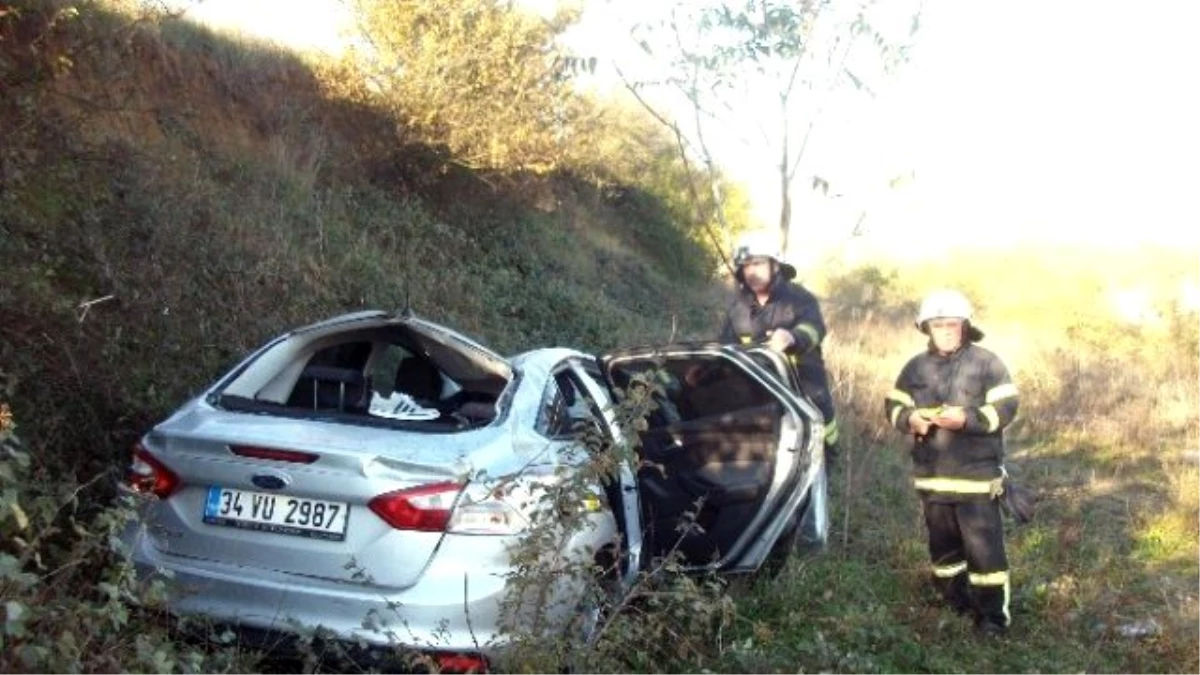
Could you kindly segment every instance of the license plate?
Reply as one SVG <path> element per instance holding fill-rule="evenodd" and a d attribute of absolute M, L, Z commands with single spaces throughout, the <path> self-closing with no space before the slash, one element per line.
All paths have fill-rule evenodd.
<path fill-rule="evenodd" d="M 204 509 L 203 519 L 205 523 L 312 538 L 339 541 L 344 541 L 348 518 L 349 504 L 274 494 L 210 486 Z"/>

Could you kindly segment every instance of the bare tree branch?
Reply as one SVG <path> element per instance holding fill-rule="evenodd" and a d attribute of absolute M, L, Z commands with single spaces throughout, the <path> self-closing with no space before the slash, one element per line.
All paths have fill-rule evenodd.
<path fill-rule="evenodd" d="M 623 84 L 645 110 L 674 134 L 680 158 L 683 164 L 687 178 L 687 187 L 697 212 L 700 221 L 727 269 L 733 274 L 733 267 L 726 253 L 726 247 L 717 234 L 712 231 L 711 222 L 711 215 L 707 214 L 695 183 L 696 180 L 688 157 L 687 142 L 676 123 L 668 119 L 642 96 L 620 68 L 614 64 L 614 68 Z M 719 203 L 715 207 L 719 219 L 724 227 L 724 219 Z"/>

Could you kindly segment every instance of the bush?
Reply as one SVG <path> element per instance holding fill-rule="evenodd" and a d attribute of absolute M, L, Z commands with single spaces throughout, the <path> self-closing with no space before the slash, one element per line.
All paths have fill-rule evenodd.
<path fill-rule="evenodd" d="M 165 595 L 160 581 L 138 582 L 128 558 L 119 550 L 118 535 L 135 517 L 131 505 L 123 503 L 100 509 L 87 506 L 94 483 L 110 477 L 102 474 L 87 484 L 73 484 L 39 469 L 16 434 L 17 427 L 6 399 L 12 393 L 12 378 L 0 371 L 0 499 L 0 598 L 4 611 L 4 624 L 0 636 L 0 672 L 210 672 L 243 671 L 255 664 L 234 646 L 209 645 L 202 648 L 181 643 L 171 621 L 156 613 Z"/>

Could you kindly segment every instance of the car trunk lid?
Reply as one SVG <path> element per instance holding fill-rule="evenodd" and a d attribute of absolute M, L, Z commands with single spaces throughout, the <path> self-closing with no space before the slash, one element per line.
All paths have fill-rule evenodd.
<path fill-rule="evenodd" d="M 483 430 L 446 437 L 419 433 L 225 412 L 206 407 L 173 418 L 146 437 L 144 446 L 182 479 L 180 488 L 168 499 L 155 505 L 149 530 L 156 546 L 166 553 L 367 585 L 399 589 L 415 583 L 439 544 L 443 532 L 395 528 L 369 507 L 372 499 L 397 491 L 441 484 L 435 501 L 424 500 L 425 507 L 452 508 L 459 486 L 472 467 L 470 449 L 486 447 L 494 431 Z"/>

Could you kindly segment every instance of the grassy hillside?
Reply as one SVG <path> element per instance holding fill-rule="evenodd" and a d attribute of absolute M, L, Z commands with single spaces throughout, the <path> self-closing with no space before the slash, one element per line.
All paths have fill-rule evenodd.
<path fill-rule="evenodd" d="M 0 670 L 174 672 L 258 670 L 258 654 L 215 639 L 197 647 L 179 640 L 176 624 L 130 608 L 131 598 L 152 599 L 157 589 L 137 586 L 109 557 L 107 540 L 126 513 L 102 509 L 135 437 L 262 339 L 294 325 L 357 308 L 413 306 L 420 314 L 452 324 L 506 353 L 549 343 L 599 350 L 616 345 L 711 335 L 723 305 L 722 288 L 706 274 L 714 261 L 678 224 L 675 211 L 645 185 L 611 186 L 562 170 L 545 174 L 470 170 L 380 109 L 344 95 L 332 68 L 265 45 L 230 39 L 185 23 L 112 8 L 137 2 L 0 2 L 0 440 L 0 598 L 6 614 L 0 644 Z M 961 257 L 923 266 L 821 270 L 810 283 L 822 295 L 831 331 L 826 350 L 843 425 L 846 464 L 836 479 L 834 537 L 827 555 L 792 563 L 777 581 L 738 582 L 715 619 L 703 611 L 686 632 L 664 620 L 604 649 L 600 669 L 677 671 L 986 672 L 1196 672 L 1198 657 L 1200 351 L 1196 310 L 1179 301 L 1179 282 L 1200 276 L 1194 252 L 1130 251 L 1104 258 L 1073 251 L 1015 250 L 1000 256 Z M 1036 522 L 1010 531 L 1015 626 L 1008 641 L 980 645 L 963 623 L 928 600 L 922 527 L 901 438 L 883 423 L 882 401 L 903 362 L 923 344 L 910 322 L 921 293 L 943 284 L 960 285 L 976 300 L 987 345 L 1006 359 L 1023 394 L 1021 417 L 1010 433 L 1013 472 L 1042 495 Z M 1143 285 L 1156 301 L 1138 324 L 1114 312 L 1115 292 Z M 666 617 L 688 615 L 688 595 Z"/>
<path fill-rule="evenodd" d="M 705 255 L 666 222 L 635 218 L 589 182 L 562 173 L 545 176 L 473 172 L 460 167 L 442 150 L 412 142 L 390 117 L 362 105 L 331 98 L 314 68 L 292 55 L 264 45 L 235 41 L 173 19 L 143 22 L 87 4 L 81 14 L 48 15 L 32 10 L 5 17 L 3 126 L 4 212 L 0 257 L 6 261 L 0 321 L 5 373 L 17 381 L 14 406 L 30 433 L 94 471 L 121 456 L 133 434 L 265 337 L 301 322 L 363 307 L 399 308 L 409 301 L 418 313 L 452 324 L 505 352 L 552 343 L 595 349 L 668 337 L 674 316 L 679 332 L 711 330 L 710 298 L 691 290 Z M 638 204 L 653 209 L 652 194 Z"/>

